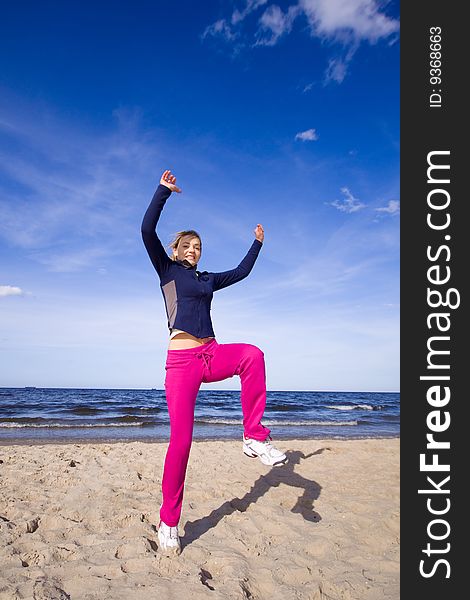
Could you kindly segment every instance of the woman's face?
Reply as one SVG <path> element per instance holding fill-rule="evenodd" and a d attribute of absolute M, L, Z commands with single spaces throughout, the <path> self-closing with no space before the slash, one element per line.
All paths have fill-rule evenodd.
<path fill-rule="evenodd" d="M 197 264 L 200 258 L 201 254 L 201 243 L 198 237 L 187 236 L 183 236 L 180 240 L 177 249 L 173 251 L 174 256 L 179 260 L 183 261 L 184 260 L 188 261 L 193 266 Z"/>

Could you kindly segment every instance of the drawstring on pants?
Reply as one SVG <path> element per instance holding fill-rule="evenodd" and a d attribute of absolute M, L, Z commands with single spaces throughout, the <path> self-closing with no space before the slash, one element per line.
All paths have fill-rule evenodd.
<path fill-rule="evenodd" d="M 196 354 L 196 357 L 203 360 L 204 364 L 210 373 L 211 369 L 210 361 L 213 356 L 213 354 L 211 353 L 205 352 L 201 352 Z"/>

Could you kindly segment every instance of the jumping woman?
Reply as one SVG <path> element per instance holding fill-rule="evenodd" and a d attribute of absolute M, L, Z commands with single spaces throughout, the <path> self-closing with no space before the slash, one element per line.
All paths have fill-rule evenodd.
<path fill-rule="evenodd" d="M 195 230 L 180 231 L 171 244 L 172 256 L 168 255 L 156 233 L 156 225 L 166 201 L 173 192 L 181 192 L 171 171 L 165 170 L 151 202 L 144 216 L 141 229 L 143 240 L 151 261 L 159 277 L 166 309 L 170 338 L 166 364 L 165 390 L 170 420 L 170 439 L 165 460 L 162 484 L 163 503 L 161 507 L 158 540 L 162 550 L 180 554 L 181 548 L 177 529 L 181 512 L 186 471 L 192 440 L 195 402 L 201 383 L 218 382 L 238 374 L 241 381 L 241 400 L 243 416 L 243 453 L 252 458 L 259 458 L 263 464 L 270 466 L 284 464 L 287 460 L 286 455 L 270 444 L 270 430 L 261 424 L 266 402 L 266 385 L 264 353 L 252 344 L 218 344 L 212 327 L 210 310 L 213 293 L 246 278 L 251 271 L 263 244 L 264 232 L 260 224 L 254 229 L 255 238 L 247 254 L 235 269 L 216 273 L 196 270 L 202 249 L 201 237 Z"/>

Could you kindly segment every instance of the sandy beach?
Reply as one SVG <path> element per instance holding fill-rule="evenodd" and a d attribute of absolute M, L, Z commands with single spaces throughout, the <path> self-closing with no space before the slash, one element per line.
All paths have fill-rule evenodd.
<path fill-rule="evenodd" d="M 272 600 L 378 600 L 399 598 L 399 439 L 275 441 L 277 446 L 288 453 L 290 463 L 273 469 L 242 455 L 240 441 L 205 441 L 192 444 L 180 530 L 183 549 L 180 557 L 166 557 L 158 551 L 156 530 L 159 520 L 161 474 L 167 444 L 140 442 L 0 445 L 0 599 L 71 600 L 138 600 L 161 598 Z"/>

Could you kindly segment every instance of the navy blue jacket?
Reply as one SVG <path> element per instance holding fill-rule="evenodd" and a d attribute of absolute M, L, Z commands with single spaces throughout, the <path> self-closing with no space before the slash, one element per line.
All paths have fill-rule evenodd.
<path fill-rule="evenodd" d="M 179 329 L 200 338 L 211 337 L 215 336 L 212 325 L 210 313 L 211 303 L 214 292 L 240 281 L 249 275 L 253 267 L 262 245 L 259 240 L 255 239 L 246 256 L 236 268 L 228 271 L 216 273 L 197 270 L 197 265 L 193 266 L 187 261 L 172 260 L 168 255 L 156 233 L 156 226 L 165 203 L 172 192 L 168 187 L 160 183 L 144 216 L 141 229 L 143 241 L 152 263 L 158 274 L 166 308 L 169 329 Z"/>

